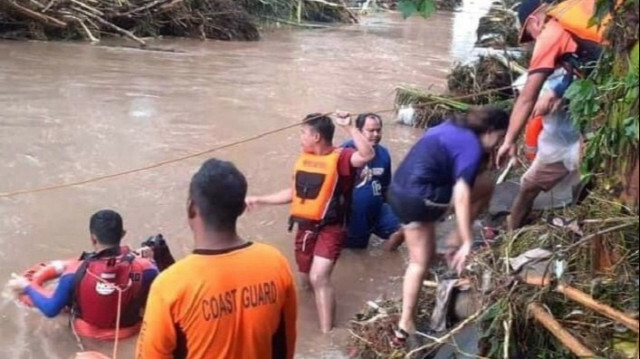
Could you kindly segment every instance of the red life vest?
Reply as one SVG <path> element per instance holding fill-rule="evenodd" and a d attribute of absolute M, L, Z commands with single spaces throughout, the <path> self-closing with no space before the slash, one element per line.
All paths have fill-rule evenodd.
<path fill-rule="evenodd" d="M 140 311 L 143 304 L 139 294 L 141 278 L 133 278 L 133 276 L 142 274 L 134 272 L 135 255 L 126 247 L 105 250 L 87 257 L 79 267 L 74 280 L 75 295 L 73 309 L 75 315 L 94 327 L 104 329 L 116 328 L 119 297 L 119 292 L 122 292 L 120 306 L 121 310 L 120 327 L 128 327 L 137 324 L 140 320 Z"/>

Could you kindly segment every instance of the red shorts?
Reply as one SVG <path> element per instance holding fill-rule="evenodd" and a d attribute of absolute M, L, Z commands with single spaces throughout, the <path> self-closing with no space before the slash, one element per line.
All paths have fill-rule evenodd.
<path fill-rule="evenodd" d="M 298 229 L 295 240 L 295 252 L 296 262 L 300 273 L 309 273 L 311 268 L 314 256 L 325 258 L 334 261 L 338 259 L 346 237 L 346 229 L 341 225 L 328 225 L 323 227 L 317 233 L 312 229 L 305 228 L 304 226 Z"/>

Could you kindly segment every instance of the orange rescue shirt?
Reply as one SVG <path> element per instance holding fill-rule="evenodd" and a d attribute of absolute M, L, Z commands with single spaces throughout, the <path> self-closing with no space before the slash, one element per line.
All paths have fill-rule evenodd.
<path fill-rule="evenodd" d="M 565 55 L 574 53 L 578 50 L 578 46 L 570 32 L 566 31 L 558 21 L 554 19 L 549 19 L 535 43 L 533 54 L 529 67 L 529 74 L 541 72 L 551 74 L 554 70 L 562 65 L 562 60 Z"/>
<path fill-rule="evenodd" d="M 295 350 L 297 306 L 295 289 L 290 267 L 284 256 L 272 246 L 255 243 L 248 243 L 240 247 L 223 251 L 209 251 L 199 250 L 174 264 L 158 276 L 152 285 L 137 346 L 137 359 L 189 358 L 200 359 L 230 358 L 237 359 L 293 359 Z"/>

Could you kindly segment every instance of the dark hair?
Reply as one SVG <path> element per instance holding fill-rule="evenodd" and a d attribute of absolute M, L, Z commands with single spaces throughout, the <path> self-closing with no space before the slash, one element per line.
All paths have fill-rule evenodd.
<path fill-rule="evenodd" d="M 90 226 L 89 224 L 90 233 L 96 237 L 97 241 L 101 244 L 115 246 L 119 245 L 124 233 L 122 217 L 116 212 L 112 210 L 102 210 L 93 214 L 90 219 Z"/>
<path fill-rule="evenodd" d="M 244 211 L 248 184 L 245 177 L 232 163 L 213 158 L 206 161 L 192 178 L 190 185 L 189 194 L 191 200 L 198 209 L 206 225 L 211 229 L 224 232 L 229 231 L 235 231 L 237 219 Z"/>
<path fill-rule="evenodd" d="M 474 107 L 465 115 L 454 117 L 453 122 L 458 125 L 469 128 L 474 132 L 479 135 L 492 131 L 507 130 L 509 123 L 509 114 L 504 110 L 494 106 L 483 106 L 481 107 Z"/>
<path fill-rule="evenodd" d="M 363 113 L 365 114 L 360 114 L 356 119 L 355 124 L 357 129 L 361 131 L 364 127 L 368 118 L 373 118 L 377 120 L 382 127 L 382 121 L 381 117 L 377 114 L 373 113 Z"/>
<path fill-rule="evenodd" d="M 330 144 L 333 142 L 333 138 L 335 130 L 335 126 L 331 118 L 325 115 L 318 113 L 314 113 L 306 116 L 302 124 L 310 127 L 322 137 L 326 142 Z"/>

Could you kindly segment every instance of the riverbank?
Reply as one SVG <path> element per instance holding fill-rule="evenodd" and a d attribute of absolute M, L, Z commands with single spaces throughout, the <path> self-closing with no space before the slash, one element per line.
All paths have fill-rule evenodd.
<path fill-rule="evenodd" d="M 45 3 L 34 0 L 0 0 L 0 38 L 11 39 L 62 40 L 84 40 L 94 43 L 99 42 L 102 36 L 122 36 L 142 46 L 146 45 L 146 38 L 165 36 L 228 40 L 256 40 L 260 38 L 260 27 L 266 24 L 289 24 L 303 26 L 308 22 L 319 23 L 352 23 L 358 21 L 357 16 L 347 8 L 343 0 L 272 0 L 268 1 L 250 0 L 235 1 L 227 0 L 198 1 L 192 0 L 139 0 L 120 2 L 81 0 L 62 1 L 54 0 Z"/>

